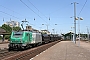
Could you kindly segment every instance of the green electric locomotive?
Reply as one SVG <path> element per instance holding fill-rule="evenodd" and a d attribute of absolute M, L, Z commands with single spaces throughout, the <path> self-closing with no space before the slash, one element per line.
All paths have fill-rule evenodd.
<path fill-rule="evenodd" d="M 34 45 L 41 44 L 42 42 L 42 38 L 41 33 L 39 33 L 28 31 L 20 31 L 16 32 L 18 31 L 13 31 L 10 38 L 9 50 L 16 49 L 24 49 L 30 47 Z"/>

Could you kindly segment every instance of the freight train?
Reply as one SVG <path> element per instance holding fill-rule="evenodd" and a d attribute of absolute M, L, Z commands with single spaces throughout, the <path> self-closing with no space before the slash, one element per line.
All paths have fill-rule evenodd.
<path fill-rule="evenodd" d="M 61 38 L 60 36 L 52 34 L 43 34 L 39 32 L 25 31 L 13 31 L 10 37 L 9 50 L 18 49 L 23 49 L 31 47 L 36 46 L 47 43 L 58 40 L 62 39 Z"/>

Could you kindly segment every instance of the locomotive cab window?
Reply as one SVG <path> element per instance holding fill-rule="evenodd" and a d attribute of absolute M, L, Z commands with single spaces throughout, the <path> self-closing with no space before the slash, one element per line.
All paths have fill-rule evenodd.
<path fill-rule="evenodd" d="M 13 36 L 16 37 L 22 37 L 23 35 L 23 33 L 21 32 L 14 32 Z"/>

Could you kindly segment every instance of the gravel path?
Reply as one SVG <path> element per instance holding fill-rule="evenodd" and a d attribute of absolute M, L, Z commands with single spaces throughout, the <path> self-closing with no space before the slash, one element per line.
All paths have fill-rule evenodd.
<path fill-rule="evenodd" d="M 0 44 L 0 49 L 3 49 L 8 48 L 8 44 L 10 43 L 3 43 L 5 44 Z"/>

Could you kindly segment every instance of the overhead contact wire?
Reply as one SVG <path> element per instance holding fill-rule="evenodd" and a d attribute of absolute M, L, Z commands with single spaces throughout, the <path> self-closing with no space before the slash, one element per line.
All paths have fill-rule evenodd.
<path fill-rule="evenodd" d="M 34 6 L 45 18 L 47 18 L 44 14 L 40 12 L 40 11 L 34 4 L 29 1 L 31 0 L 28 0 L 31 5 L 32 3 L 32 6 Z"/>
<path fill-rule="evenodd" d="M 1 11 L 0 12 L 13 17 L 19 19 L 21 18 L 19 18 L 14 16 L 5 12 Z"/>
<path fill-rule="evenodd" d="M 81 10 L 80 9 L 80 14 L 79 12 L 78 17 L 81 13 L 87 2 L 87 0 L 86 0 Z"/>
<path fill-rule="evenodd" d="M 20 1 L 27 7 L 38 16 L 47 23 L 44 19 L 35 12 L 26 4 L 21 0 Z"/>

